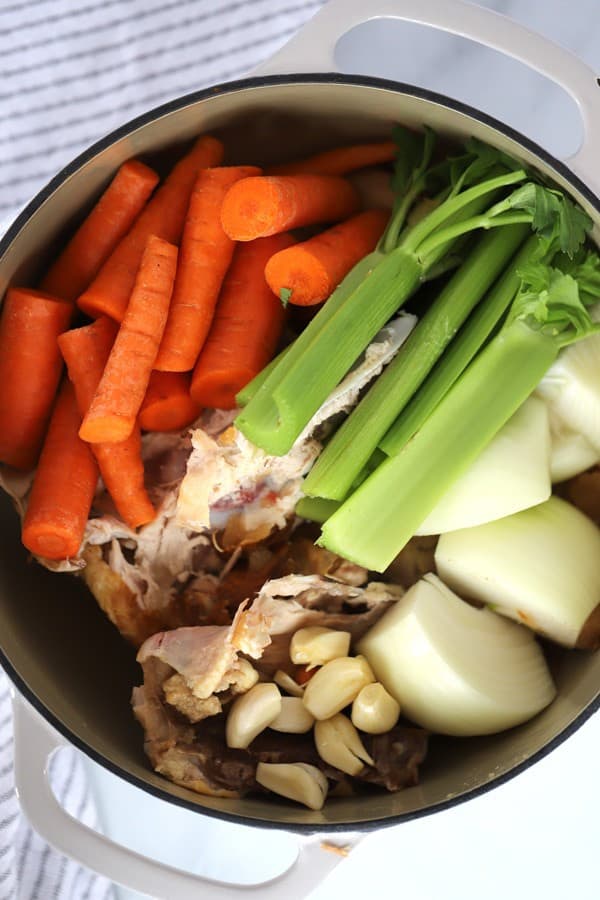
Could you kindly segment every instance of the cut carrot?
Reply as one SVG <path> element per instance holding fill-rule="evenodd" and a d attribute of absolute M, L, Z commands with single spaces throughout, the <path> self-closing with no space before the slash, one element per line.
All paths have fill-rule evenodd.
<path fill-rule="evenodd" d="M 385 228 L 389 218 L 389 211 L 379 210 L 371 210 L 361 213 L 329 229 L 302 243 L 276 253 L 268 262 L 265 271 L 266 280 L 278 298 L 282 289 L 290 291 L 289 302 L 301 306 L 311 306 L 325 301 L 355 264 L 374 249 Z"/>
<path fill-rule="evenodd" d="M 346 180 L 339 176 L 300 174 L 277 176 L 261 176 L 246 178 L 233 185 L 225 197 L 222 210 L 222 222 L 224 230 L 233 240 L 247 241 L 306 225 L 325 222 L 333 222 L 346 218 L 356 212 L 359 207 L 359 199 L 355 188 Z"/>
<path fill-rule="evenodd" d="M 201 352 L 192 379 L 191 396 L 201 406 L 232 410 L 236 405 L 235 394 L 257 375 L 273 356 L 285 322 L 286 312 L 281 302 L 273 294 L 266 282 L 264 274 L 265 265 L 272 255 L 289 246 L 294 242 L 290 235 L 285 233 L 239 245 L 236 249 L 232 264 L 226 276 L 218 302 L 215 317 L 207 340 Z"/>
<path fill-rule="evenodd" d="M 158 175 L 151 168 L 136 160 L 130 160 L 121 165 L 115 176 L 98 201 L 49 270 L 41 282 L 41 289 L 49 292 L 60 298 L 74 302 L 89 285 L 101 266 L 130 229 L 143 208 L 159 180 Z"/>
<path fill-rule="evenodd" d="M 331 150 L 322 152 L 297 161 L 269 167 L 266 173 L 270 175 L 297 174 L 302 173 L 336 175 L 342 175 L 363 168 L 392 161 L 395 157 L 398 149 L 396 144 L 392 140 L 386 141 L 335 148 Z"/>
<path fill-rule="evenodd" d="M 73 305 L 40 291 L 23 288 L 11 288 L 5 297 L 0 323 L 0 461 L 20 469 L 30 469 L 36 464 L 62 370 L 62 359 L 57 343 L 57 336 L 67 329 L 73 312 Z"/>
<path fill-rule="evenodd" d="M 261 173 L 257 166 L 206 168 L 197 177 L 192 193 L 181 242 L 176 278 L 167 324 L 155 365 L 156 369 L 173 372 L 184 372 L 192 369 L 209 330 L 221 285 L 232 258 L 235 243 L 224 232 L 221 223 L 221 210 L 224 197 L 231 186 L 240 179 Z"/>
<path fill-rule="evenodd" d="M 138 414 L 145 395 L 166 322 L 177 262 L 177 247 L 155 236 L 150 236 L 142 258 L 126 313 L 111 351 L 98 387 L 80 430 L 80 436 L 91 443 L 117 442 L 127 439 L 134 430 Z"/>
<path fill-rule="evenodd" d="M 150 235 L 155 235 L 173 244 L 179 244 L 191 192 L 198 173 L 202 168 L 219 165 L 224 151 L 221 142 L 210 136 L 204 136 L 198 140 L 191 151 L 178 162 L 141 213 L 132 227 L 103 265 L 92 283 L 77 301 L 80 308 L 93 318 L 107 315 L 120 322 L 124 316 L 147 240 Z"/>
<path fill-rule="evenodd" d="M 53 560 L 68 559 L 78 554 L 83 538 L 98 478 L 98 470 L 91 449 L 77 436 L 81 420 L 72 386 L 69 381 L 65 380 L 59 393 L 53 412 L 29 498 L 22 529 L 22 542 L 32 553 Z"/>
<path fill-rule="evenodd" d="M 151 376 L 147 391 L 140 411 L 139 422 L 142 429 L 150 431 L 173 431 L 185 428 L 197 419 L 200 413 L 201 409 L 190 396 L 190 375 L 182 373 L 153 371 Z"/>
<path fill-rule="evenodd" d="M 144 468 L 141 453 L 141 429 L 136 426 L 129 438 L 119 443 L 93 444 L 92 449 L 99 466 L 101 476 L 121 518 L 133 529 L 154 520 L 156 514 L 144 485 Z M 69 377 L 74 386 L 78 407 L 82 418 L 87 413 L 98 386 L 119 327 L 109 317 L 101 317 L 89 325 L 66 332 L 59 338 L 59 345 L 66 364 Z"/>

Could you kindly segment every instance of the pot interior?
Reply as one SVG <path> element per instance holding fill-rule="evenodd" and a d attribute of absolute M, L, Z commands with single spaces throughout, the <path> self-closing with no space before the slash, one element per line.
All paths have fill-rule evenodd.
<path fill-rule="evenodd" d="M 419 786 L 394 794 L 382 793 L 330 800 L 322 812 L 312 812 L 275 799 L 249 798 L 235 801 L 204 797 L 178 787 L 152 772 L 143 752 L 141 730 L 133 718 L 129 702 L 131 687 L 141 681 L 135 654 L 101 612 L 83 583 L 72 576 L 51 574 L 29 559 L 20 542 L 17 516 L 7 496 L 0 499 L 0 646 L 13 673 L 39 709 L 98 761 L 153 792 L 202 812 L 291 828 L 340 826 L 372 822 L 381 824 L 428 812 L 493 784 L 550 747 L 586 717 L 600 697 L 600 655 L 577 652 L 558 654 L 554 664 L 559 696 L 547 710 L 526 725 L 491 738 L 453 740 L 433 739 Z M 117 139 L 85 155 L 84 162 L 55 180 L 21 220 L 0 261 L 0 293 L 10 284 L 33 282 L 55 245 L 84 214 L 120 163 L 134 154 L 160 166 L 167 164 L 171 149 L 206 130 L 223 137 L 228 149 L 227 163 L 268 163 L 292 158 L 345 141 L 388 136 L 394 122 L 417 126 L 426 124 L 453 139 L 474 135 L 507 151 L 552 177 L 593 215 L 598 239 L 600 214 L 570 183 L 565 173 L 510 136 L 433 96 L 416 96 L 386 83 L 307 78 L 296 81 L 273 79 L 208 91 L 165 108 L 154 117 L 122 130 Z"/>

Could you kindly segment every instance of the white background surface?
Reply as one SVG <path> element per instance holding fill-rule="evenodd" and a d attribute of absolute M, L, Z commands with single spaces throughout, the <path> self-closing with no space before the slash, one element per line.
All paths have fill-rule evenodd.
<path fill-rule="evenodd" d="M 374 895 L 408 897 L 412 900 L 493 900 L 543 898 L 547 900 L 597 900 L 599 893 L 596 856 L 599 833 L 600 783 L 597 760 L 600 747 L 600 719 L 597 715 L 567 742 L 533 768 L 499 789 L 451 810 L 369 836 L 312 896 L 312 900 L 342 897 L 346 900 L 363 900 Z M 480 106 L 530 135 L 557 153 L 573 152 L 578 142 L 578 123 L 572 108 L 537 78 L 525 75 L 522 69 L 440 35 L 426 36 L 420 29 L 384 26 L 344 40 L 339 57 L 344 70 L 382 75 L 432 88 Z M 284 868 L 292 853 L 293 837 L 236 827 L 180 810 L 143 794 L 90 763 L 93 783 L 107 834 L 142 852 L 195 871 L 246 882 L 271 876 Z M 490 0 L 482 4 L 506 13 L 574 49 L 600 72 L 600 0 Z M 138 896 L 122 891 L 123 898 Z"/>

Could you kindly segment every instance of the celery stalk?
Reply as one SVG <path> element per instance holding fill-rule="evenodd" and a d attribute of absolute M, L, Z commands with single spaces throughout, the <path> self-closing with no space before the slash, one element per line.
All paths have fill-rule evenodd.
<path fill-rule="evenodd" d="M 388 458 L 324 524 L 320 544 L 346 558 L 375 571 L 383 571 L 407 543 L 448 488 L 472 463 L 493 437 L 534 389 L 564 346 L 593 332 L 596 328 L 578 297 L 577 284 L 570 276 L 542 266 L 531 266 L 502 330 L 474 360 L 421 428 L 396 456 Z"/>
<path fill-rule="evenodd" d="M 330 501 L 322 498 L 304 497 L 298 501 L 295 509 L 296 515 L 302 518 L 322 524 L 339 508 L 339 504 L 334 501 Z"/>
<path fill-rule="evenodd" d="M 389 456 L 396 455 L 427 419 L 488 338 L 516 295 L 520 281 L 517 271 L 525 264 L 530 261 L 540 246 L 539 238 L 533 234 L 525 243 L 501 278 L 479 305 L 406 407 L 379 443 L 379 448 Z"/>
<path fill-rule="evenodd" d="M 327 445 L 306 479 L 303 489 L 306 495 L 342 501 L 350 491 L 357 476 L 384 435 L 431 370 L 447 345 L 523 241 L 529 229 L 528 225 L 516 225 L 487 233 L 479 242 L 466 261 L 453 276 L 435 302 L 417 325 L 398 354 L 351 413 Z M 518 280 L 511 293 L 514 298 Z"/>
<path fill-rule="evenodd" d="M 242 407 L 246 406 L 262 386 L 270 375 L 283 359 L 289 348 L 286 347 L 246 385 L 236 394 L 236 403 L 238 407 Z"/>

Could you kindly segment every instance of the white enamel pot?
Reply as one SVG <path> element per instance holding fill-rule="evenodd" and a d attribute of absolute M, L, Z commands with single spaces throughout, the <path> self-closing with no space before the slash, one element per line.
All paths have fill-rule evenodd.
<path fill-rule="evenodd" d="M 222 900 L 243 894 L 262 898 L 305 897 L 342 858 L 319 848 L 325 836 L 351 844 L 367 831 L 443 810 L 497 786 L 539 760 L 580 726 L 600 704 L 600 655 L 566 654 L 556 671 L 559 699 L 532 722 L 497 737 L 469 741 L 458 750 L 449 742 L 430 756 L 421 785 L 398 793 L 336 799 L 319 812 L 257 797 L 234 801 L 203 797 L 169 783 L 151 771 L 143 754 L 141 733 L 129 709 L 129 692 L 141 677 L 132 655 L 76 579 L 52 575 L 28 562 L 19 541 L 16 517 L 7 499 L 0 503 L 0 659 L 19 690 L 15 697 L 15 744 L 17 788 L 23 808 L 37 832 L 58 849 L 114 881 L 151 896 L 163 898 Z M 595 74 L 572 54 L 501 16 L 458 0 L 331 0 L 293 40 L 253 77 L 188 95 L 136 119 L 92 147 L 50 182 L 19 216 L 0 244 L 0 294 L 10 283 L 31 283 L 62 231 L 88 207 L 120 163 L 133 155 L 150 155 L 206 131 L 222 133 L 234 151 L 228 162 L 265 162 L 297 156 L 343 140 L 387 136 L 394 121 L 416 126 L 428 125 L 454 139 L 475 136 L 510 153 L 551 178 L 578 201 L 594 219 L 596 241 L 600 233 L 600 91 Z M 339 38 L 355 25 L 381 16 L 410 21 L 466 37 L 518 59 L 562 86 L 578 104 L 584 124 L 584 141 L 578 152 L 566 162 L 554 159 L 540 147 L 484 113 L 419 88 L 378 79 L 335 74 L 334 51 Z M 245 824 L 298 833 L 298 859 L 284 874 L 267 884 L 239 887 L 199 878 L 126 850 L 74 820 L 60 807 L 48 784 L 48 765 L 54 751 L 70 741 L 98 763 L 151 794 L 199 813 Z"/>

